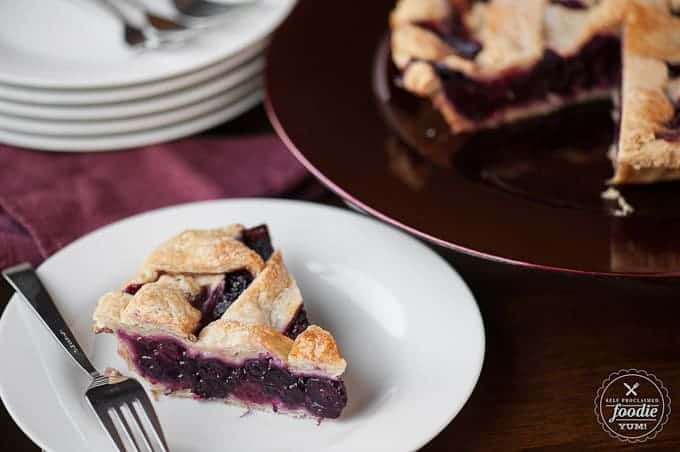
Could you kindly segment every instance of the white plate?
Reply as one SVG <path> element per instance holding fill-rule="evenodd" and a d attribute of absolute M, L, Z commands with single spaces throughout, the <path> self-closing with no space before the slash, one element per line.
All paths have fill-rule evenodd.
<path fill-rule="evenodd" d="M 103 151 L 109 151 L 169 141 L 194 134 L 210 128 L 236 117 L 257 105 L 262 101 L 263 95 L 262 90 L 258 90 L 225 107 L 224 106 L 200 116 L 163 127 L 135 132 L 114 135 L 108 134 L 89 137 L 63 137 L 27 134 L 0 129 L 0 142 L 33 149 L 47 151 L 72 151 L 76 152 Z"/>
<path fill-rule="evenodd" d="M 116 88 L 102 89 L 78 90 L 25 88 L 0 83 L 0 100 L 3 104 L 4 111 L 9 113 L 18 108 L 28 109 L 50 107 L 68 109 L 85 109 L 89 106 L 99 108 L 104 104 L 115 107 L 116 104 L 131 101 L 153 102 L 153 97 L 184 91 L 188 88 L 218 78 L 231 71 L 247 66 L 254 58 L 263 53 L 268 43 L 268 38 L 255 44 L 237 55 L 195 72 L 172 78 L 149 83 Z"/>
<path fill-rule="evenodd" d="M 269 35 L 288 14 L 296 0 L 259 0 L 230 13 L 229 20 L 219 27 L 213 27 L 186 45 L 150 51 L 130 50 L 122 40 L 122 23 L 94 2 L 79 0 L 59 1 L 23 0 L 19 2 L 0 2 L 0 81 L 4 83 L 43 88 L 107 88 L 155 81 L 195 71 L 234 55 Z"/>
<path fill-rule="evenodd" d="M 2 129 L 19 133 L 42 135 L 83 137 L 107 134 L 120 134 L 162 127 L 191 119 L 230 105 L 247 94 L 262 88 L 263 74 L 255 74 L 253 77 L 234 87 L 218 92 L 207 98 L 183 105 L 171 110 L 157 112 L 148 115 L 117 119 L 84 121 L 76 120 L 68 120 L 56 121 L 40 119 L 32 119 L 0 114 L 0 125 Z"/>
<path fill-rule="evenodd" d="M 161 398 L 155 405 L 172 451 L 309 451 L 394 452 L 415 450 L 431 439 L 449 423 L 466 402 L 477 381 L 483 361 L 485 336 L 479 310 L 467 286 L 444 260 L 420 242 L 382 223 L 349 211 L 304 202 L 257 199 L 216 201 L 173 207 L 133 217 L 97 231 L 73 243 L 46 261 L 38 271 L 72 329 L 99 369 L 108 366 L 127 368 L 115 352 L 115 339 L 108 335 L 93 337 L 90 316 L 99 295 L 117 287 L 137 269 L 144 255 L 162 240 L 187 227 L 204 228 L 239 222 L 250 225 L 268 222 L 275 245 L 283 250 L 286 263 L 299 283 L 310 319 L 333 332 L 349 365 L 345 378 L 350 401 L 341 419 L 321 423 L 258 412 L 242 418 L 245 410 L 217 403 Z M 28 309 L 14 296 L 0 321 L 0 359 L 13 365 L 0 367 L 0 395 L 17 424 L 42 448 L 54 452 L 109 451 L 113 449 L 81 396 L 88 380 L 64 354 Z"/>
<path fill-rule="evenodd" d="M 166 111 L 202 102 L 230 89 L 235 90 L 238 85 L 251 81 L 262 73 L 265 65 L 265 56 L 260 56 L 236 69 L 229 71 L 201 84 L 191 86 L 175 92 L 150 98 L 112 104 L 73 106 L 60 106 L 40 105 L 9 102 L 0 100 L 0 120 L 7 129 L 14 118 L 28 120 L 29 127 L 32 122 L 57 121 L 69 121 L 71 126 L 74 126 L 73 121 L 95 121 L 130 118 Z"/>

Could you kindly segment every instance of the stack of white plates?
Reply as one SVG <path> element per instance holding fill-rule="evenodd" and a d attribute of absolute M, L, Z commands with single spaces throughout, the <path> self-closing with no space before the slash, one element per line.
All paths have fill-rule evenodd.
<path fill-rule="evenodd" d="M 88 151 L 118 149 L 171 140 L 207 129 L 235 117 L 261 102 L 264 53 L 269 36 L 291 10 L 296 0 L 259 0 L 230 11 L 219 24 L 180 46 L 144 51 L 130 49 L 122 40 L 123 26 L 119 20 L 97 6 L 95 0 L 21 0 L 21 2 L 0 2 L 0 142 L 43 150 Z"/>

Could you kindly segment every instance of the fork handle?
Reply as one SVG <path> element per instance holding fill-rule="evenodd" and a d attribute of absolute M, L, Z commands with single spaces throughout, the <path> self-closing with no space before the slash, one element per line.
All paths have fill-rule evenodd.
<path fill-rule="evenodd" d="M 96 4 L 105 9 L 111 14 L 121 21 L 125 24 L 129 24 L 130 21 L 126 14 L 122 11 L 116 3 L 108 0 L 95 0 Z"/>
<path fill-rule="evenodd" d="M 100 375 L 89 360 L 78 343 L 75 337 L 59 312 L 51 297 L 45 288 L 32 267 L 29 263 L 25 263 L 1 271 L 4 278 L 29 305 L 42 321 L 45 326 L 51 331 L 56 339 L 80 367 L 94 378 Z"/>

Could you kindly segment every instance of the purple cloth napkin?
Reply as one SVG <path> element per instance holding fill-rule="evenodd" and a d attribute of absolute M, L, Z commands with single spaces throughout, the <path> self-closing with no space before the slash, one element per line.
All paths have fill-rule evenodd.
<path fill-rule="evenodd" d="M 24 260 L 37 263 L 78 237 L 101 226 L 130 215 L 168 205 L 200 200 L 230 197 L 275 196 L 294 189 L 302 183 L 307 173 L 274 135 L 264 135 L 231 139 L 209 138 L 191 138 L 172 143 L 119 152 L 70 154 L 29 151 L 0 145 L 0 269 Z"/>

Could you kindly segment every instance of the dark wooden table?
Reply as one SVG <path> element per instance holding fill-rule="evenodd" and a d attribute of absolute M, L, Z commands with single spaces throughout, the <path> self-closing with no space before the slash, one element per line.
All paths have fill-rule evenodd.
<path fill-rule="evenodd" d="M 595 394 L 602 381 L 612 372 L 625 368 L 643 369 L 656 374 L 666 384 L 672 400 L 680 391 L 680 330 L 677 325 L 680 320 L 680 284 L 670 280 L 642 280 L 594 277 L 551 273 L 514 267 L 455 253 L 447 253 L 446 257 L 469 284 L 480 306 L 484 320 L 487 340 L 486 357 L 480 380 L 469 401 L 452 423 L 423 450 L 428 451 L 500 451 L 533 450 L 537 451 L 680 450 L 680 411 L 673 412 L 667 425 L 657 438 L 642 445 L 631 446 L 610 438 L 597 423 L 593 411 Z M 0 451 L 37 451 L 2 408 L 0 420 L 4 433 L 0 438 Z M 242 118 L 211 132 L 227 135 L 270 130 L 263 111 L 258 108 Z M 322 202 L 340 205 L 341 201 L 328 192 L 322 197 Z M 0 301 L 4 303 L 10 294 L 3 286 L 0 290 Z"/>

